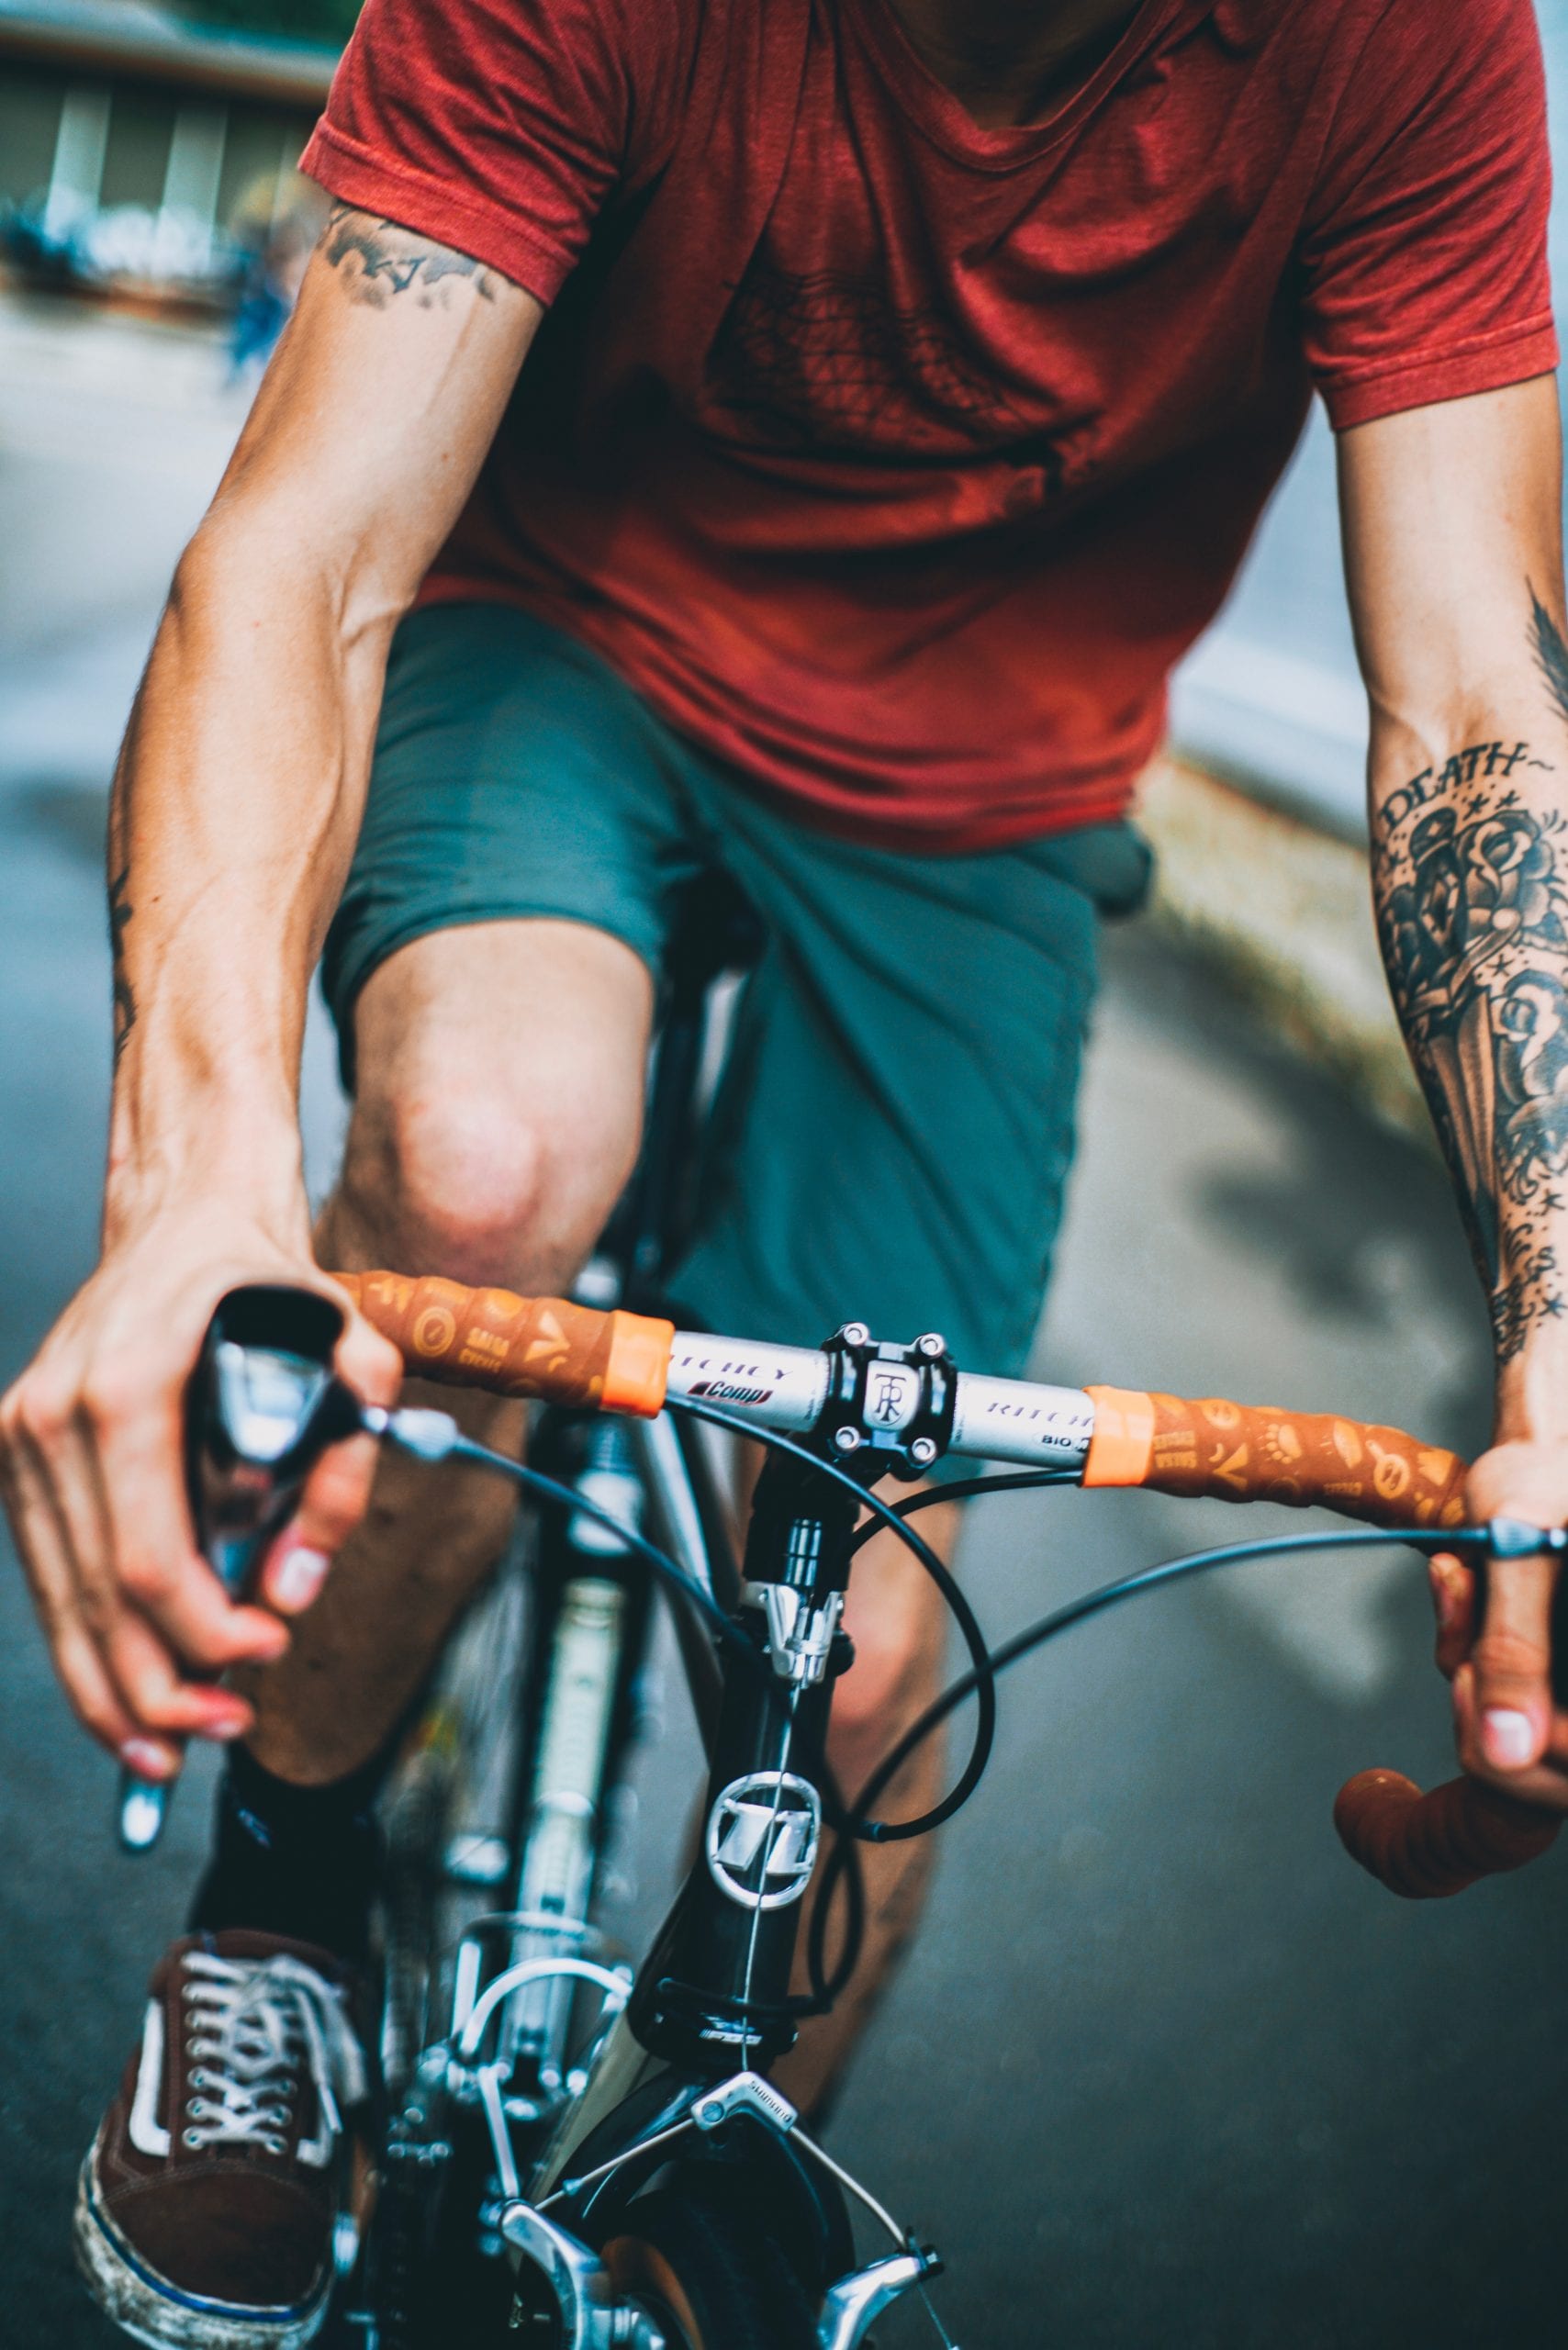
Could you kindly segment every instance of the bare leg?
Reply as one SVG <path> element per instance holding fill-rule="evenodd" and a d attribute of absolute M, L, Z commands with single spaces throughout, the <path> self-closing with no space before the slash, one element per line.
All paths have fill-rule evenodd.
<path fill-rule="evenodd" d="M 355 1014 L 359 1090 L 340 1187 L 321 1216 L 318 1252 L 322 1264 L 353 1270 L 382 1266 L 553 1294 L 569 1284 L 612 1209 L 635 1156 L 653 994 L 646 968 L 622 943 L 580 924 L 535 921 L 468 926 L 429 934 L 388 959 L 366 984 Z M 342 1555 L 284 1662 L 250 1680 L 259 1716 L 251 1746 L 265 1767 L 301 1785 L 341 1778 L 374 1754 L 396 1727 L 460 1608 L 506 1543 L 514 1505 L 510 1488 L 481 1472 L 431 1472 L 389 1453 L 382 1460 L 369 1518 Z M 408 1397 L 454 1411 L 480 1439 L 516 1449 L 522 1430 L 521 1405 L 409 1382 Z"/>
<path fill-rule="evenodd" d="M 366 984 L 355 1018 L 360 1085 L 341 1185 L 320 1219 L 319 1261 L 349 1270 L 380 1265 L 547 1293 L 568 1285 L 618 1198 L 635 1155 L 653 990 L 644 966 L 622 944 L 581 925 L 529 921 L 437 932 L 393 956 Z M 373 1755 L 396 1726 L 460 1609 L 505 1544 L 514 1506 L 508 1487 L 480 1472 L 431 1472 L 390 1454 L 383 1460 L 370 1516 L 298 1628 L 290 1656 L 250 1683 L 259 1716 L 251 1746 L 267 1769 L 304 1785 L 339 1779 Z M 881 1536 L 860 1553 L 846 1617 L 857 1660 L 836 1691 L 831 1754 L 842 1785 L 852 1796 L 898 1734 L 939 1689 L 946 1628 L 940 1599 L 895 1537 Z M 927 1846 L 862 1847 L 868 1918 L 861 1967 L 834 2015 L 811 2022 L 780 2075 L 790 2095 L 810 2105 L 839 2070 L 916 1918 L 930 1867 Z M 455 1411 L 481 1439 L 514 1448 L 521 1437 L 520 1406 L 410 1382 L 409 1393 Z M 927 1807 L 939 1792 L 942 1753 L 936 1741 L 914 1756 L 883 1803 L 895 1817 Z M 922 1522 L 945 1556 L 956 1539 L 958 1511 L 938 1509 Z"/>

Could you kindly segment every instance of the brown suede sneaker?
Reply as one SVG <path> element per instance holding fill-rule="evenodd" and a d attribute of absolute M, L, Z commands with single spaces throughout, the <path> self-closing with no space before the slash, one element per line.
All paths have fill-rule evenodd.
<path fill-rule="evenodd" d="M 364 2062 L 344 2009 L 344 1971 L 322 1951 L 255 1931 L 228 1930 L 176 1942 L 152 1975 L 141 2041 L 80 2173 L 74 2227 L 76 2259 L 95 2300 L 135 2339 L 158 2350 L 301 2350 L 325 2320 L 333 2277 L 333 2236 L 342 2194 L 342 2112 L 365 2095 Z"/>

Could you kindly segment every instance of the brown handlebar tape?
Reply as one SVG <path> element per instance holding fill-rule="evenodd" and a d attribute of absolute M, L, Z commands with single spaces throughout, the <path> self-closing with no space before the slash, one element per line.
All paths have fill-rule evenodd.
<path fill-rule="evenodd" d="M 1410 1780 L 1388 1770 L 1371 1770 L 1353 1778 L 1341 1789 L 1334 1809 L 1335 1825 L 1348 1852 L 1394 1893 L 1409 1899 L 1442 1898 L 1462 1891 L 1482 1876 L 1515 1870 L 1538 1857 L 1555 1840 L 1562 1823 L 1556 1816 L 1518 1801 L 1476 1780 L 1462 1776 L 1423 1795 Z"/>
<path fill-rule="evenodd" d="M 1337 1417 L 1238 1404 L 1221 1399 L 1191 1399 L 1091 1386 L 1096 1422 L 1083 1476 L 1084 1485 L 1148 1486 L 1173 1494 L 1326 1506 L 1351 1517 L 1389 1528 L 1462 1525 L 1467 1464 L 1446 1449 L 1425 1446 L 1402 1431 Z"/>
<path fill-rule="evenodd" d="M 471 1288 L 437 1277 L 414 1279 L 382 1271 L 332 1276 L 368 1321 L 398 1348 L 408 1370 L 417 1376 L 515 1396 L 654 1416 L 663 1404 L 674 1331 L 671 1324 L 622 1312 L 604 1313 L 556 1299 L 525 1299 L 498 1288 Z"/>

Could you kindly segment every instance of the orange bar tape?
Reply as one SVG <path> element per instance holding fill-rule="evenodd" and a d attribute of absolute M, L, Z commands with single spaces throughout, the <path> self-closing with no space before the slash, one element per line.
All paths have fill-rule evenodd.
<path fill-rule="evenodd" d="M 1084 1487 L 1135 1487 L 1144 1484 L 1152 1463 L 1156 1417 L 1153 1397 L 1148 1393 L 1092 1385 L 1085 1390 L 1095 1405 L 1094 1427 L 1081 1478 Z"/>
<path fill-rule="evenodd" d="M 673 1324 L 617 1310 L 611 1315 L 612 1334 L 601 1399 L 601 1408 L 653 1417 L 661 1410 L 664 1403 L 675 1332 Z"/>

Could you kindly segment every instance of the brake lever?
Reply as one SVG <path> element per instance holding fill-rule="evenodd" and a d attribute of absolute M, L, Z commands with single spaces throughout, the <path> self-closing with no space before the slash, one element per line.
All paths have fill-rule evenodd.
<path fill-rule="evenodd" d="M 232 1598 L 247 1597 L 266 1549 L 292 1516 L 310 1472 L 326 1449 L 364 1427 L 364 1406 L 331 1368 L 343 1313 L 319 1292 L 255 1284 L 230 1292 L 216 1308 L 187 1389 L 185 1408 L 186 1490 L 198 1548 Z M 118 1824 L 121 1847 L 131 1853 L 150 1851 L 162 1833 L 174 1781 L 149 1779 L 125 1769 L 118 1783 Z"/>

